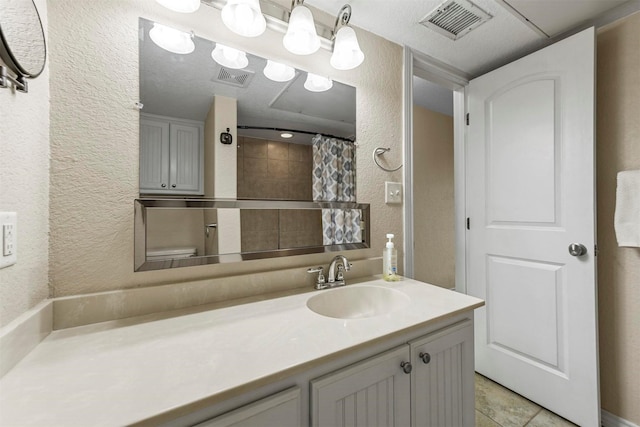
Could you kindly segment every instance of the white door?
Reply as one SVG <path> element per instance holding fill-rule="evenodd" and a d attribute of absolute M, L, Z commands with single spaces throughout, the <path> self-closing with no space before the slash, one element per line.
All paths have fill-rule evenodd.
<path fill-rule="evenodd" d="M 594 101 L 595 31 L 591 28 L 471 81 L 468 89 L 468 108 L 470 123 L 468 127 L 467 206 L 469 219 L 467 284 L 469 294 L 485 299 L 487 306 L 476 311 L 476 367 L 477 371 L 583 427 L 599 427 L 599 390 L 597 352 L 597 305 L 595 277 Z M 572 256 L 567 248 L 573 243 L 585 245 L 586 255 Z"/>

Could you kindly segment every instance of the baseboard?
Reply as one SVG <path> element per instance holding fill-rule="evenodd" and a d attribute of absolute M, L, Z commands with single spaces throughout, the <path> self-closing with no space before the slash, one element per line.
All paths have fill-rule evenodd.
<path fill-rule="evenodd" d="M 601 425 L 604 427 L 639 427 L 638 425 L 619 417 L 608 412 L 604 410 L 601 410 Z"/>
<path fill-rule="evenodd" d="M 0 329 L 0 347 L 2 350 L 0 353 L 0 378 L 8 372 L 47 336 L 52 332 L 53 322 L 53 308 L 50 300 L 46 300 L 21 315 L 6 326 Z"/>

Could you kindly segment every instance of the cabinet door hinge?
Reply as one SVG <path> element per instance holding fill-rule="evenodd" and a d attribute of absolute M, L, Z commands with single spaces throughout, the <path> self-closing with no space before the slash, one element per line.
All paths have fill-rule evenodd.
<path fill-rule="evenodd" d="M 466 115 L 466 125 L 469 125 L 470 121 L 469 114 L 468 112 Z"/>
<path fill-rule="evenodd" d="M 466 219 L 466 226 L 467 230 L 470 230 L 470 219 L 468 216 Z"/>

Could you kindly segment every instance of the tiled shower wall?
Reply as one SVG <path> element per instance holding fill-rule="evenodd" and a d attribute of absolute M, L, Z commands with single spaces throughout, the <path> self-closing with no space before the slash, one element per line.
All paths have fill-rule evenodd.
<path fill-rule="evenodd" d="M 238 199 L 266 199 L 308 201 L 312 200 L 311 181 L 312 165 L 312 146 L 245 137 L 239 136 L 238 152 Z M 306 210 L 242 210 L 241 215 L 241 224 L 242 234 L 241 247 L 243 252 L 248 252 L 322 245 L 322 224 L 320 211 Z"/>
<path fill-rule="evenodd" d="M 237 197 L 241 199 L 312 200 L 311 183 L 312 153 L 312 147 L 308 145 L 293 144 L 239 136 L 238 140 L 237 173 L 238 184 Z"/>

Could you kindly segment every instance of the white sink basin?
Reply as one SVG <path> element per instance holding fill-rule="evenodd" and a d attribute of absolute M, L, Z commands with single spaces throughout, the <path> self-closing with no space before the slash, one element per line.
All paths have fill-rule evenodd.
<path fill-rule="evenodd" d="M 351 319 L 372 317 L 386 314 L 404 307 L 408 305 L 410 301 L 407 295 L 399 291 L 388 288 L 373 286 L 347 286 L 347 287 L 330 290 L 324 290 L 312 297 L 307 302 L 307 307 L 316 313 L 328 317 L 344 319 Z"/>

